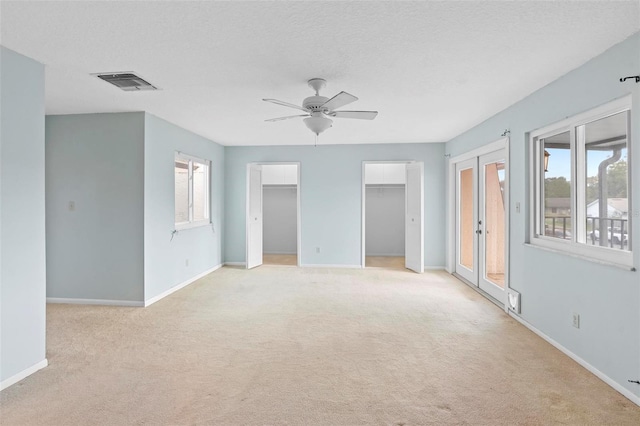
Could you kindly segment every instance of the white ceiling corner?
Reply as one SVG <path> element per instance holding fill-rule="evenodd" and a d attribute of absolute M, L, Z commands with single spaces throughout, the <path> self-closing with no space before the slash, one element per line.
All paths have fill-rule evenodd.
<path fill-rule="evenodd" d="M 329 97 L 344 89 L 361 99 L 342 109 L 379 110 L 375 121 L 335 119 L 333 127 L 321 135 L 322 143 L 386 143 L 447 141 L 580 65 L 640 29 L 640 5 L 638 1 L 539 1 L 311 2 L 24 2 L 0 2 L 1 44 L 46 64 L 46 109 L 48 114 L 129 111 L 147 111 L 224 145 L 280 145 L 313 143 L 313 135 L 299 119 L 268 123 L 264 119 L 297 114 L 295 110 L 263 102 L 261 98 L 274 98 L 297 104 L 313 92 L 305 83 L 309 78 L 322 77 L 329 81 L 322 94 Z M 89 74 L 112 71 L 135 71 L 162 90 L 155 92 L 123 92 Z"/>

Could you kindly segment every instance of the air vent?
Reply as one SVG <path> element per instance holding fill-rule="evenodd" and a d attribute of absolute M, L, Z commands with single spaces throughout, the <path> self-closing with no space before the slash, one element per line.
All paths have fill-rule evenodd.
<path fill-rule="evenodd" d="M 154 86 L 142 78 L 132 72 L 124 72 L 122 73 L 104 73 L 94 74 L 99 78 L 125 91 L 159 90 Z"/>

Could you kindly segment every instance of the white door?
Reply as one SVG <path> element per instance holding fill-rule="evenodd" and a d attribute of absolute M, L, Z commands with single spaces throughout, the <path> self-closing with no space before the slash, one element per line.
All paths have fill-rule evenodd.
<path fill-rule="evenodd" d="M 247 174 L 247 222 L 246 265 L 247 269 L 262 265 L 263 261 L 263 224 L 262 201 L 262 170 L 260 165 L 249 164 Z"/>
<path fill-rule="evenodd" d="M 455 272 L 462 277 L 501 303 L 505 302 L 506 235 L 507 230 L 506 223 L 505 194 L 506 164 L 505 149 L 456 163 L 456 255 Z"/>
<path fill-rule="evenodd" d="M 479 211 L 479 252 L 478 287 L 503 304 L 505 301 L 505 283 L 506 237 L 507 228 L 506 224 L 505 193 L 506 165 L 505 150 L 496 151 L 479 157 Z"/>
<path fill-rule="evenodd" d="M 414 162 L 406 165 L 405 200 L 406 200 L 405 215 L 405 267 L 419 273 L 424 273 L 424 237 L 423 214 L 424 210 L 423 189 L 424 174 L 422 162 Z"/>
<path fill-rule="evenodd" d="M 469 160 L 456 163 L 456 273 L 464 278 L 472 284 L 477 286 L 477 280 L 478 260 L 476 255 L 478 246 L 477 189 L 477 157 Z"/>

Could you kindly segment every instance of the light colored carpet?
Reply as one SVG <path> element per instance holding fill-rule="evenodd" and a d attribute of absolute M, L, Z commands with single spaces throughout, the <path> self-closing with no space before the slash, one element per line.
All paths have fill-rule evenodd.
<path fill-rule="evenodd" d="M 403 425 L 430 424 L 528 425 L 569 424 L 639 425 L 639 408 L 459 281 L 441 271 L 418 274 L 400 270 L 295 268 L 273 266 L 251 270 L 225 267 L 147 308 L 48 305 L 47 317 L 49 367 L 0 393 L 1 425 L 251 424 L 332 425 L 373 424 Z"/>
<path fill-rule="evenodd" d="M 293 254 L 263 254 L 263 264 L 268 265 L 282 265 L 297 266 L 297 255 Z"/>
<path fill-rule="evenodd" d="M 377 267 L 384 268 L 405 269 L 405 256 L 365 256 L 365 267 Z"/>

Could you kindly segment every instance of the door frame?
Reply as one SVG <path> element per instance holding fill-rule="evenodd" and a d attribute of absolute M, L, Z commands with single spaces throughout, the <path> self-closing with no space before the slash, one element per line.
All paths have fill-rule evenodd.
<path fill-rule="evenodd" d="M 456 250 L 456 163 L 467 160 L 504 149 L 505 153 L 505 247 L 505 300 L 501 301 L 503 303 L 505 312 L 508 312 L 507 296 L 510 288 L 510 186 L 510 138 L 506 136 L 480 147 L 448 159 L 447 188 L 447 218 L 448 222 L 447 229 L 446 271 L 452 274 L 455 272 Z M 519 210 L 524 214 L 524 209 Z M 481 290 L 476 289 L 484 294 Z"/>
<path fill-rule="evenodd" d="M 246 228 L 245 243 L 245 268 L 247 264 L 249 247 L 249 234 L 248 230 L 249 222 L 249 207 L 250 183 L 249 176 L 251 165 L 257 165 L 261 166 L 270 165 L 297 165 L 296 189 L 297 229 L 297 239 L 296 246 L 297 266 L 300 267 L 302 263 L 301 258 L 302 237 L 301 232 L 301 192 L 300 188 L 301 176 L 301 162 L 272 161 L 274 162 L 248 162 L 246 168 L 246 194 L 245 217 Z"/>
<path fill-rule="evenodd" d="M 361 268 L 365 269 L 366 253 L 366 238 L 365 240 L 366 232 L 366 189 L 365 172 L 367 164 L 407 164 L 417 162 L 414 160 L 366 160 L 362 161 L 361 184 Z M 405 206 L 406 204 L 406 181 L 405 183 Z"/>

